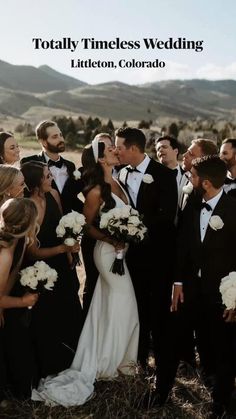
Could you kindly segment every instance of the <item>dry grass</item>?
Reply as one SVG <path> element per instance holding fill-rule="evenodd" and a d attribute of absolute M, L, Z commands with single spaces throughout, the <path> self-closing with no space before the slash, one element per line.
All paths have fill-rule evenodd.
<path fill-rule="evenodd" d="M 0 419 L 7 419 L 86 419 L 90 418 L 97 419 L 113 419 L 117 418 L 130 419 L 152 419 L 156 418 L 177 419 L 183 418 L 188 419 L 206 419 L 209 414 L 210 396 L 208 392 L 197 376 L 187 380 L 183 377 L 178 377 L 171 395 L 165 406 L 161 408 L 153 408 L 148 410 L 142 408 L 142 401 L 148 390 L 147 382 L 139 375 L 134 376 L 120 376 L 116 379 L 109 381 L 100 381 L 95 384 L 95 393 L 91 400 L 81 406 L 69 408 L 64 408 L 60 406 L 52 407 L 46 406 L 40 402 L 30 402 L 32 401 L 19 402 L 12 400 L 8 402 L 3 402 L 0 411 Z"/>

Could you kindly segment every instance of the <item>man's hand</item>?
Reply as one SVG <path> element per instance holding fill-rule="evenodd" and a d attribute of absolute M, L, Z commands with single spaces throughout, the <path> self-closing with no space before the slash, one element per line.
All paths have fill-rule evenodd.
<path fill-rule="evenodd" d="M 175 284 L 173 285 L 172 298 L 172 303 L 170 308 L 171 312 L 177 311 L 178 309 L 178 304 L 179 302 L 182 303 L 184 302 L 183 285 L 179 285 Z"/>

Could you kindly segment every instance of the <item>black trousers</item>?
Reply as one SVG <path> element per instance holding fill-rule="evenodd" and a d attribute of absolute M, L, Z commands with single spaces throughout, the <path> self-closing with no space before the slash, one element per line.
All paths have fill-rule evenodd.
<path fill-rule="evenodd" d="M 202 284 L 203 279 L 195 278 L 192 282 L 191 292 L 185 291 L 185 301 L 180 311 L 180 315 L 183 333 L 191 327 L 194 327 L 197 341 L 200 358 L 205 370 L 215 375 L 215 383 L 213 391 L 213 399 L 215 402 L 228 405 L 231 393 L 234 387 L 235 356 L 234 351 L 234 340 L 236 323 L 226 323 L 223 317 L 224 306 L 211 294 L 204 294 Z"/>

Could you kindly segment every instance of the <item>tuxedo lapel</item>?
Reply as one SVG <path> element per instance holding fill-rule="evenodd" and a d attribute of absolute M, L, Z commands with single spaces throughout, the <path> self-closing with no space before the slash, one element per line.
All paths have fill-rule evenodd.
<path fill-rule="evenodd" d="M 134 208 L 136 208 L 132 199 L 130 195 L 129 190 L 127 184 L 127 178 L 129 173 L 128 172 L 126 168 L 126 167 L 122 169 L 121 170 L 118 176 L 118 180 L 121 185 L 124 189 L 127 194 L 130 201 L 130 205 Z"/>
<path fill-rule="evenodd" d="M 137 197 L 137 202 L 136 207 L 140 212 L 140 210 L 143 206 L 143 202 L 145 199 L 146 191 L 149 186 L 149 184 L 144 182 L 142 179 L 142 182 L 141 182 Z M 152 171 L 153 165 L 153 163 L 151 159 L 150 161 L 143 176 L 146 174 L 154 175 L 153 174 L 153 169 Z"/>
<path fill-rule="evenodd" d="M 201 241 L 200 224 L 200 209 L 194 209 L 194 216 L 193 220 L 194 224 L 195 235 L 197 246 L 197 247 L 201 245 Z"/>
<path fill-rule="evenodd" d="M 188 195 L 183 192 L 183 187 L 187 185 L 189 181 L 188 176 L 187 178 L 185 171 L 184 173 L 182 168 L 181 170 L 181 174 L 183 172 L 182 178 L 180 184 L 179 183 L 178 198 L 178 204 L 179 208 L 184 209 L 185 204 L 186 205 L 188 197 Z"/>

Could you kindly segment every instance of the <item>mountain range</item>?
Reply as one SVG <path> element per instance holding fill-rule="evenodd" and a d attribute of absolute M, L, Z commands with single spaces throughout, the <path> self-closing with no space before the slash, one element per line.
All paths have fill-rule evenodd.
<path fill-rule="evenodd" d="M 130 85 L 116 81 L 93 85 L 88 84 L 77 79 L 63 74 L 45 65 L 38 67 L 19 65 L 13 65 L 0 60 L 0 114 L 13 117 L 27 119 L 27 115 L 34 115 L 34 111 L 38 115 L 46 110 L 49 118 L 57 111 L 64 115 L 72 114 L 97 116 L 103 118 L 109 118 L 117 120 L 147 120 L 165 116 L 182 119 L 192 118 L 198 116 L 205 118 L 220 118 L 231 119 L 236 113 L 236 80 L 225 80 L 213 81 L 196 79 L 190 80 L 177 80 L 163 81 L 138 85 Z"/>

